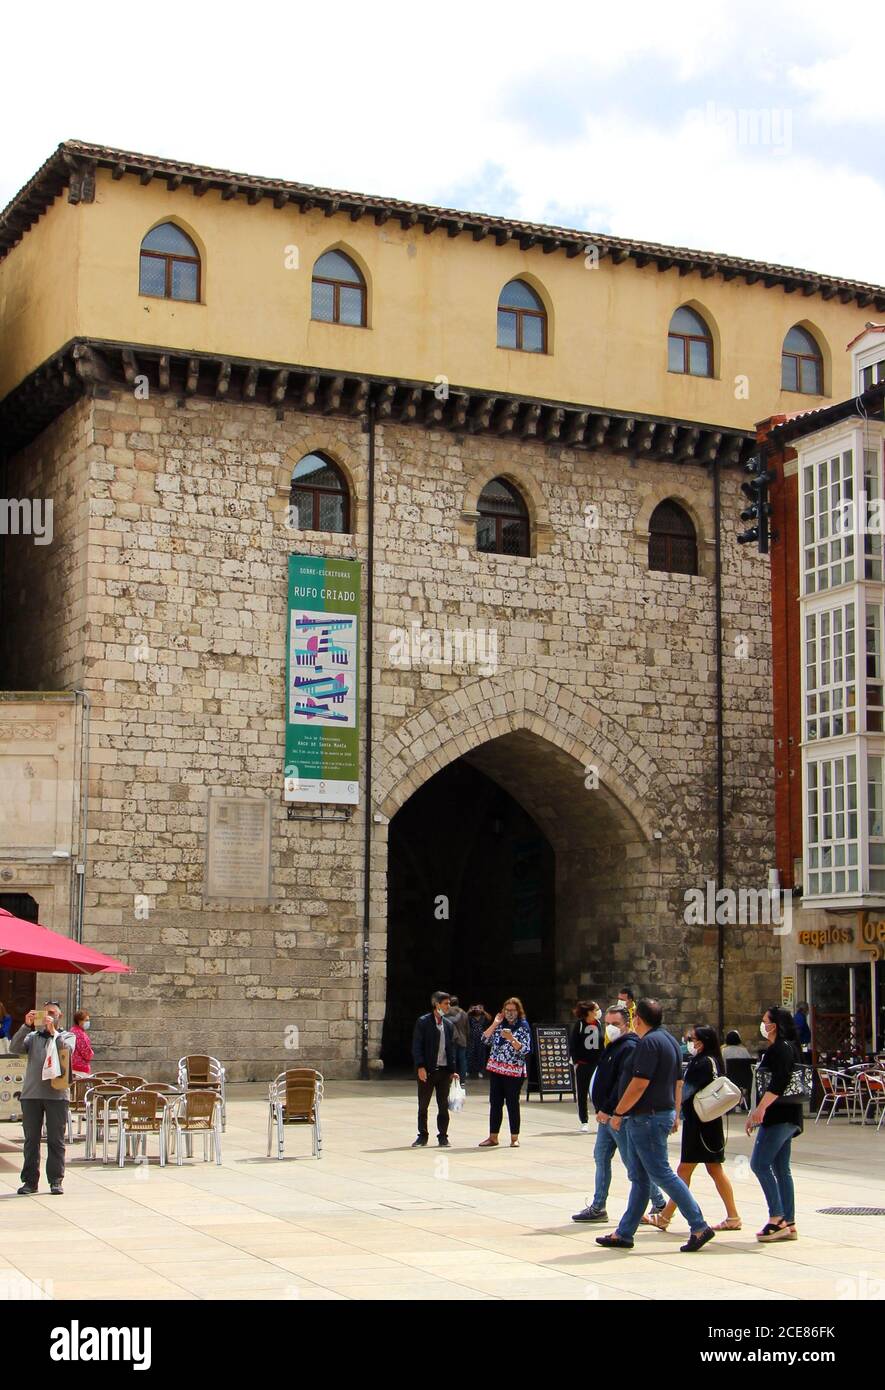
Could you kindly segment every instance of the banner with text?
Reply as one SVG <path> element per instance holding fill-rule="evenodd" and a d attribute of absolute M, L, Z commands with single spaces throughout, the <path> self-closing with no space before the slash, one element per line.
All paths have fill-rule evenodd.
<path fill-rule="evenodd" d="M 285 773 L 285 801 L 357 804 L 359 797 L 358 687 L 360 562 L 294 554 L 289 559 Z"/>

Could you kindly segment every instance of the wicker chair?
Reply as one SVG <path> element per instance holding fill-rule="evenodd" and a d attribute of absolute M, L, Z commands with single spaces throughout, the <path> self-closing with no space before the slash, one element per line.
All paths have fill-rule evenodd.
<path fill-rule="evenodd" d="M 314 1070 L 297 1068 L 281 1073 L 270 1083 L 268 1105 L 267 1156 L 271 1156 L 273 1133 L 276 1127 L 277 1145 L 277 1158 L 282 1159 L 284 1155 L 284 1126 L 289 1125 L 308 1125 L 312 1127 L 313 1156 L 319 1159 L 322 1153 L 322 1138 L 320 1111 L 324 1084 L 322 1074 Z"/>
<path fill-rule="evenodd" d="M 168 1119 L 169 1109 L 163 1096 L 155 1092 L 146 1090 L 132 1090 L 121 1097 L 117 1103 L 118 1131 L 118 1165 L 124 1167 L 127 1138 L 132 1140 L 133 1157 L 137 1159 L 139 1142 L 146 1156 L 147 1134 L 157 1134 L 159 1139 L 159 1160 L 161 1167 L 166 1165 L 168 1148 Z"/>
<path fill-rule="evenodd" d="M 115 1084 L 122 1086 L 128 1090 L 133 1090 L 138 1089 L 144 1086 L 146 1082 L 146 1078 L 133 1075 L 119 1075 L 116 1079 Z"/>
<path fill-rule="evenodd" d="M 209 1161 L 209 1146 L 211 1142 L 217 1166 L 222 1164 L 220 1119 L 221 1113 L 221 1098 L 215 1089 L 189 1090 L 177 1098 L 170 1098 L 168 1109 L 174 1140 L 177 1165 L 181 1167 L 185 1149 L 188 1157 L 192 1156 L 192 1138 L 195 1133 L 203 1135 L 203 1162 Z"/>
<path fill-rule="evenodd" d="M 226 1127 L 226 1107 L 225 1068 L 215 1057 L 194 1054 L 179 1059 L 178 1068 L 178 1083 L 183 1091 L 209 1090 L 214 1091 L 219 1095 L 221 1103 L 221 1127 L 223 1132 Z"/>
<path fill-rule="evenodd" d="M 112 1083 L 95 1085 L 87 1090 L 85 1098 L 87 1108 L 86 1117 L 86 1141 L 85 1158 L 88 1160 L 96 1158 L 96 1142 L 99 1128 L 103 1136 L 103 1163 L 108 1163 L 108 1132 L 111 1125 L 119 1123 L 116 1108 L 119 1100 L 127 1094 L 126 1088 Z"/>
<path fill-rule="evenodd" d="M 77 1140 L 81 1139 L 84 1120 L 88 1122 L 88 1111 L 87 1094 L 95 1085 L 91 1078 L 72 1080 L 67 1116 L 67 1141 L 70 1145 L 74 1142 L 73 1125 L 73 1117 L 77 1116 Z"/>

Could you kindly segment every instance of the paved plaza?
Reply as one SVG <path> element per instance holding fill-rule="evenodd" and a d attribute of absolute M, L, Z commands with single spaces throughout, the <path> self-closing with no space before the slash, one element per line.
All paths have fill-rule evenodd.
<path fill-rule="evenodd" d="M 19 1196 L 20 1125 L 0 1125 L 0 1293 L 32 1297 L 38 1288 L 57 1299 L 567 1299 L 774 1300 L 885 1298 L 885 1217 L 822 1216 L 824 1206 L 885 1206 L 885 1128 L 811 1124 L 794 1146 L 800 1240 L 775 1246 L 759 1246 L 753 1237 L 765 1219 L 758 1183 L 749 1171 L 750 1147 L 741 1116 L 731 1116 L 728 1167 L 745 1227 L 741 1233 L 722 1233 L 698 1256 L 680 1254 L 687 1228 L 677 1215 L 668 1233 L 641 1228 L 633 1252 L 599 1250 L 594 1238 L 612 1227 L 623 1209 L 628 1185 L 617 1159 L 608 1207 L 612 1226 L 578 1226 L 570 1220 L 592 1190 L 593 1125 L 589 1135 L 579 1133 L 574 1107 L 557 1101 L 524 1105 L 522 1147 L 511 1151 L 504 1132 L 500 1149 L 477 1150 L 487 1132 L 487 1104 L 482 1084 L 473 1084 L 465 1111 L 452 1119 L 450 1149 L 441 1151 L 433 1140 L 425 1150 L 410 1150 L 415 1133 L 414 1088 L 406 1082 L 329 1083 L 323 1110 L 324 1154 L 319 1162 L 311 1158 L 309 1130 L 286 1130 L 286 1160 L 266 1159 L 266 1085 L 231 1087 L 222 1167 L 202 1162 L 202 1141 L 195 1141 L 194 1158 L 161 1171 L 155 1160 L 123 1169 L 84 1162 L 81 1142 L 69 1149 L 64 1198 Z M 706 1215 L 714 1223 L 725 1215 L 705 1172 L 695 1173 L 694 1189 Z M 671 1140 L 671 1157 L 678 1159 L 678 1140 Z"/>

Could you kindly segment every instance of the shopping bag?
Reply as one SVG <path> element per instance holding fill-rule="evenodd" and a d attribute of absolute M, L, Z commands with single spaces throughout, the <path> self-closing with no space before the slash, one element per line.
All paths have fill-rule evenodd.
<path fill-rule="evenodd" d="M 61 1075 L 61 1066 L 58 1054 L 58 1045 L 54 1036 L 49 1039 L 46 1050 L 42 1072 L 42 1081 L 49 1081 Z"/>
<path fill-rule="evenodd" d="M 450 1111 L 457 1112 L 463 1108 L 466 1098 L 466 1092 L 458 1078 L 453 1077 L 450 1087 L 448 1098 L 448 1107 Z"/>

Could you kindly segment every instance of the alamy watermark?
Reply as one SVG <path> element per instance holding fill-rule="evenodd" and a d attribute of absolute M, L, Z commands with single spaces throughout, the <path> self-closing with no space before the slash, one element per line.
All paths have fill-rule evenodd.
<path fill-rule="evenodd" d="M 0 535 L 15 535 L 32 536 L 36 545 L 47 545 L 53 542 L 53 499 L 4 499 L 0 498 Z"/>
<path fill-rule="evenodd" d="M 771 925 L 774 935 L 789 935 L 792 930 L 792 894 L 775 886 L 764 888 L 717 889 L 715 881 L 707 880 L 703 888 L 688 888 L 684 894 L 685 909 L 682 918 L 687 925 Z"/>
<path fill-rule="evenodd" d="M 694 109 L 688 113 L 689 123 L 722 130 L 731 144 L 737 147 L 768 147 L 777 153 L 790 153 L 792 149 L 793 115 L 791 108 L 739 108 L 720 105 L 710 99 L 702 109 Z"/>
<path fill-rule="evenodd" d="M 478 628 L 423 628 L 420 623 L 412 623 L 409 628 L 392 628 L 389 635 L 389 661 L 391 666 L 414 669 L 444 666 L 451 670 L 455 665 L 475 667 L 478 673 L 484 675 L 494 674 L 498 668 L 497 630 Z"/>

